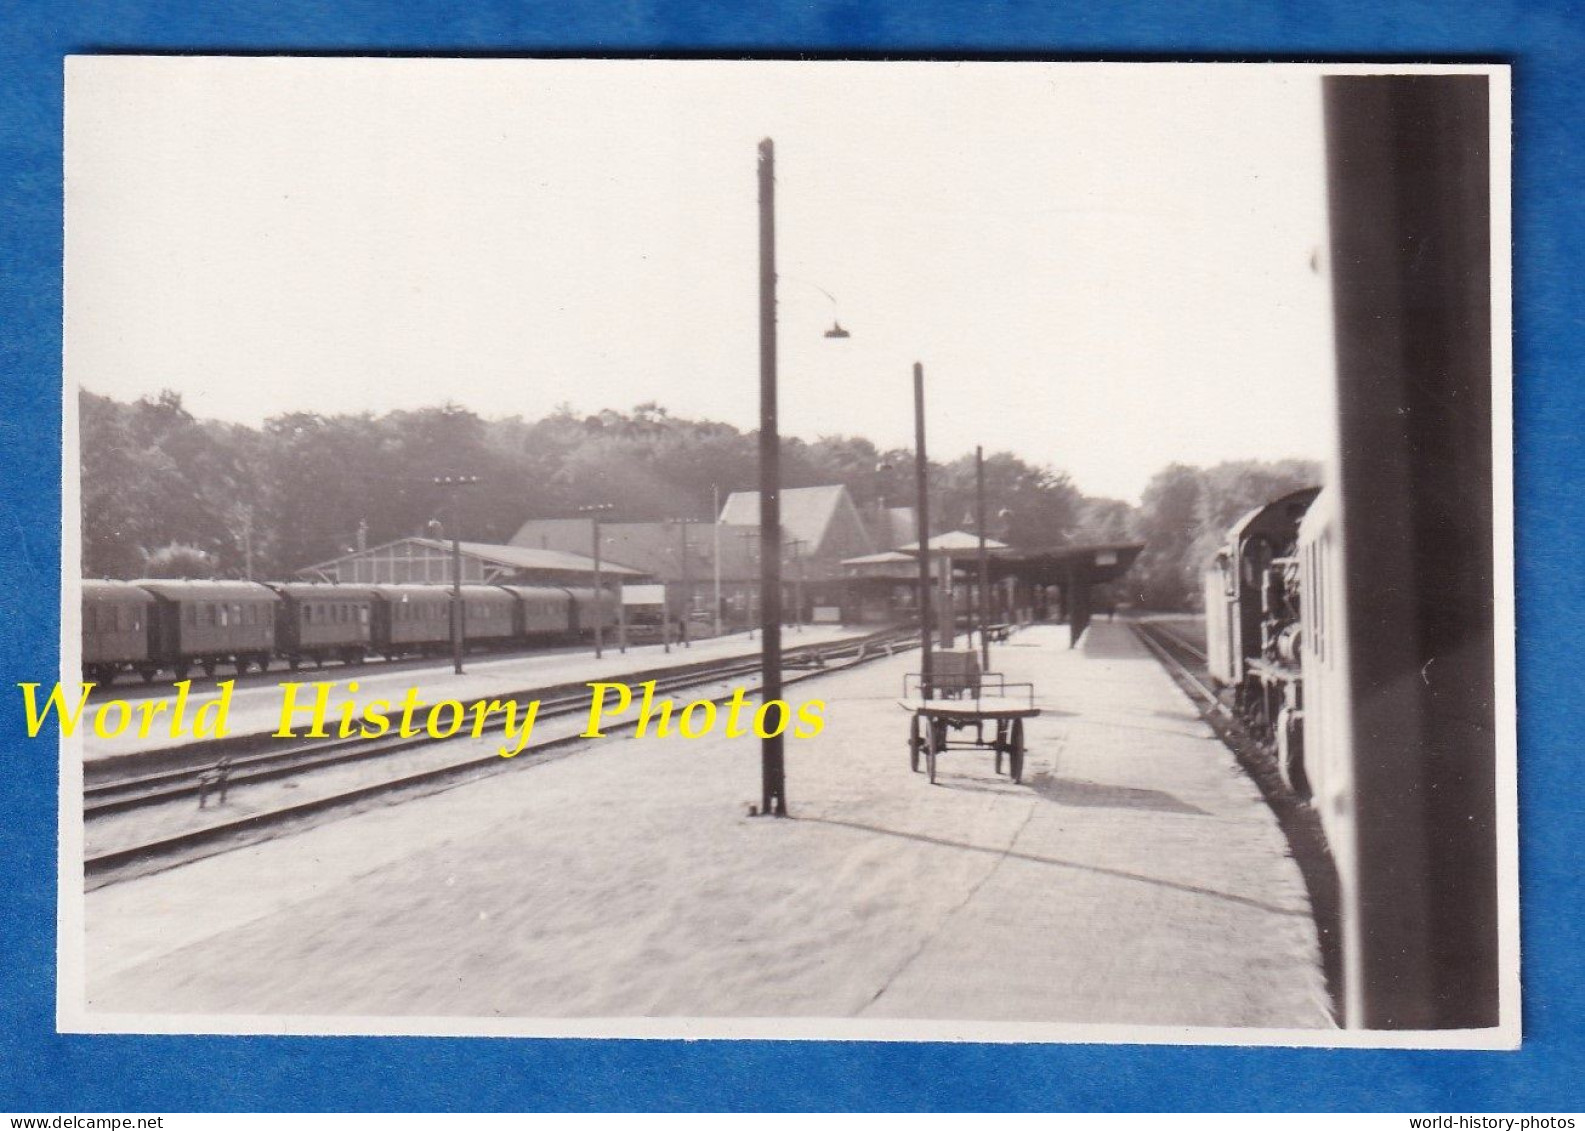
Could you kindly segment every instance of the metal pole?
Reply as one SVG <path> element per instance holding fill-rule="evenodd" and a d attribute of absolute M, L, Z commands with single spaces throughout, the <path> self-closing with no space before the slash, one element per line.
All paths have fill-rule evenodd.
<path fill-rule="evenodd" d="M 982 657 L 982 670 L 989 671 L 990 667 L 987 629 L 989 618 L 989 583 L 986 526 L 985 493 L 983 448 L 977 444 L 975 457 L 976 477 L 976 522 L 978 533 L 978 596 L 979 628 Z"/>
<path fill-rule="evenodd" d="M 916 443 L 916 525 L 919 569 L 918 596 L 921 649 L 921 695 L 929 699 L 933 683 L 933 665 L 931 651 L 931 598 L 932 582 L 930 574 L 927 459 L 925 437 L 924 375 L 921 363 L 916 362 L 913 369 Z"/>
<path fill-rule="evenodd" d="M 594 574 L 594 637 L 595 657 L 598 659 L 603 657 L 603 633 L 602 629 L 604 593 L 601 572 L 601 536 L 599 515 L 595 515 L 592 520 L 592 531 Z"/>
<path fill-rule="evenodd" d="M 759 144 L 758 179 L 759 194 L 760 460 L 760 494 L 762 657 L 762 704 L 782 698 L 781 643 L 781 558 L 779 444 L 777 401 L 776 278 L 774 219 L 774 146 L 768 137 Z M 779 728 L 775 734 L 762 739 L 762 789 L 761 814 L 786 816 L 783 734 Z"/>
<path fill-rule="evenodd" d="M 955 648 L 955 605 L 953 587 L 953 561 L 948 550 L 944 552 L 939 561 L 938 570 L 941 592 L 941 610 L 940 615 L 942 623 L 939 629 L 939 644 L 944 649 Z"/>
<path fill-rule="evenodd" d="M 451 635 L 455 674 L 460 675 L 464 673 L 463 660 L 464 638 L 464 610 L 462 601 L 461 584 L 460 530 L 458 516 L 458 487 L 454 485 L 451 489 L 450 517 L 452 529 L 452 602 Z"/>
<path fill-rule="evenodd" d="M 795 625 L 797 631 L 801 632 L 804 626 L 804 561 L 802 550 L 803 540 L 797 540 L 795 544 L 796 579 L 795 577 L 796 596 Z"/>
<path fill-rule="evenodd" d="M 680 642 L 684 648 L 691 648 L 691 642 L 689 638 L 689 619 L 691 612 L 691 578 L 688 557 L 688 520 L 684 519 L 681 523 L 681 564 L 683 599 L 680 626 Z"/>
<path fill-rule="evenodd" d="M 723 631 L 721 612 L 722 595 L 721 590 L 721 534 L 719 488 L 717 484 L 713 489 L 713 618 L 714 635 L 720 637 Z"/>
<path fill-rule="evenodd" d="M 624 578 L 618 573 L 616 580 L 618 644 L 620 653 L 625 655 L 627 644 L 625 609 Z"/>
<path fill-rule="evenodd" d="M 749 576 L 744 583 L 744 597 L 745 620 L 749 641 L 754 640 L 754 616 L 758 607 L 755 597 L 755 588 L 753 580 Z M 759 565 L 754 553 L 754 542 L 759 536 L 758 530 L 746 530 L 740 533 L 745 549 L 746 566 L 752 567 Z"/>

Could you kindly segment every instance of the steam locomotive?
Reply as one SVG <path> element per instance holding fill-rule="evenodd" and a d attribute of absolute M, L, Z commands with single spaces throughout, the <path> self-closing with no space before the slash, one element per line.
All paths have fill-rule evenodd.
<path fill-rule="evenodd" d="M 1514 893 L 1499 886 L 1498 844 L 1513 837 L 1511 770 L 1500 772 L 1499 747 L 1514 740 L 1511 703 L 1499 703 L 1499 645 L 1512 631 L 1495 598 L 1504 550 L 1494 523 L 1493 341 L 1489 79 L 1482 75 L 1347 75 L 1322 80 L 1328 152 L 1332 290 L 1337 360 L 1334 444 L 1323 487 L 1291 493 L 1240 518 L 1205 573 L 1208 665 L 1247 719 L 1273 741 L 1287 785 L 1317 812 L 1336 873 L 1342 1021 L 1352 1027 L 1426 1029 L 1490 1028 L 1514 1020 L 1515 967 L 1499 960 L 1517 941 Z"/>

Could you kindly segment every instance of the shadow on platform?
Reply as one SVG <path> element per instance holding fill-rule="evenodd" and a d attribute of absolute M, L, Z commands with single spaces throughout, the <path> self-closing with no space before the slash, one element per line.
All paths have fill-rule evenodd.
<path fill-rule="evenodd" d="M 1127 880 L 1248 907 L 1276 915 L 1296 917 L 1309 917 L 1308 907 L 1295 908 L 1283 907 L 1235 894 L 1107 867 L 964 842 L 832 818 L 812 817 L 795 817 L 802 824 L 818 824 L 949 848 L 997 856 L 1015 860 Z"/>
<path fill-rule="evenodd" d="M 1047 773 L 1039 773 L 1030 780 L 1030 786 L 1039 795 L 1063 805 L 1153 811 L 1188 815 L 1211 816 L 1208 811 L 1183 801 L 1164 791 L 1142 788 L 1106 785 L 1075 779 L 1062 779 Z"/>

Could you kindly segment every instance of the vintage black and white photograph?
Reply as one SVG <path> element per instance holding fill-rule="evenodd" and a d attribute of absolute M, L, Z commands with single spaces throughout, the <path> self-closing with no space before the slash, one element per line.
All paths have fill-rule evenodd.
<path fill-rule="evenodd" d="M 728 60 L 147 57 L 77 56 L 66 61 L 62 672 L 26 692 L 30 728 L 61 735 L 59 1019 L 68 1031 L 1223 1043 L 1512 1048 L 1520 1041 L 1510 398 L 1509 70 L 1499 66 Z"/>

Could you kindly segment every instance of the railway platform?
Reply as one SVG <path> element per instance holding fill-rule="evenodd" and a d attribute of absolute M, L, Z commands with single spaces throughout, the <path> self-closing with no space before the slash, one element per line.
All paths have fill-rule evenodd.
<path fill-rule="evenodd" d="M 1009 1023 L 1013 1040 L 1042 1036 L 1038 1023 L 1303 1030 L 1331 1026 L 1318 948 L 1303 881 L 1274 818 L 1233 758 L 1125 623 L 1093 623 L 1079 648 L 1069 651 L 1066 628 L 1035 626 L 992 648 L 992 668 L 1034 683 L 1041 715 L 1029 721 L 1023 784 L 995 775 L 989 752 L 946 752 L 934 787 L 908 767 L 907 717 L 896 701 L 918 653 L 907 653 L 790 687 L 791 698 L 825 700 L 826 728 L 818 738 L 786 742 L 790 820 L 747 816 L 759 789 L 758 743 L 752 737 L 648 740 L 613 737 L 570 755 L 88 892 L 84 957 L 89 1015 L 245 1015 L 290 1032 L 294 1017 L 387 1018 L 426 1018 L 422 1031 L 495 1032 L 576 1032 L 585 1018 L 675 1021 L 650 1032 L 688 1033 L 680 1018 L 740 1018 L 748 1031 L 778 1032 L 749 1018 L 832 1018 L 856 1035 L 904 1035 L 913 1021 L 943 1022 L 932 1035 L 984 1035 L 975 1022 Z M 365 1028 L 400 1032 L 408 1023 L 383 1021 Z"/>

